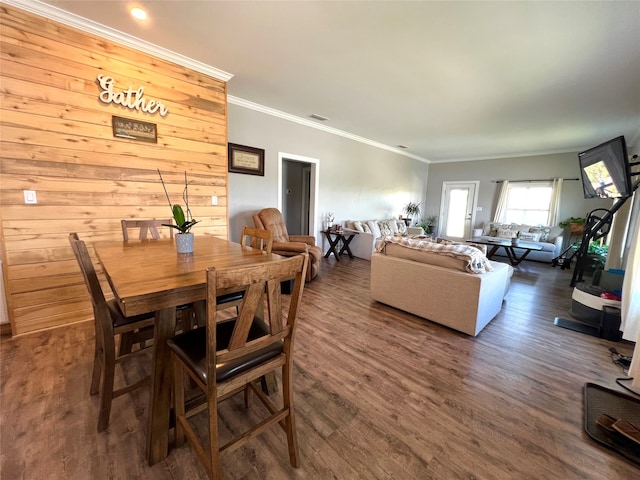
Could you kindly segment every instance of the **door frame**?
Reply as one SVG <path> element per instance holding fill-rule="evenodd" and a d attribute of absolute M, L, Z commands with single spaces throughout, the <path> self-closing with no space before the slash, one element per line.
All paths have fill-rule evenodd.
<path fill-rule="evenodd" d="M 311 168 L 310 189 L 309 222 L 309 232 L 306 233 L 317 237 L 318 229 L 317 219 L 319 192 L 319 167 L 320 159 L 282 152 L 278 152 L 278 171 L 277 173 L 278 185 L 277 189 L 278 193 L 278 208 L 282 212 L 283 204 L 283 194 L 282 190 L 283 186 L 283 163 L 286 159 L 308 164 Z"/>
<path fill-rule="evenodd" d="M 469 227 L 469 233 L 471 236 L 473 229 L 473 225 L 475 225 L 476 214 L 478 199 L 480 181 L 443 181 L 442 187 L 440 207 L 440 214 L 439 218 L 442 220 L 438 223 L 438 236 L 442 231 L 443 233 L 445 208 L 446 194 L 447 187 L 461 185 L 474 185 L 474 192 L 471 209 L 471 217 Z"/>

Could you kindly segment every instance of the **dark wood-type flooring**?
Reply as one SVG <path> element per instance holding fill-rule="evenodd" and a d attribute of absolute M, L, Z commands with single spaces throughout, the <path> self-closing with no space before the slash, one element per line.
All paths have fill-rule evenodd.
<path fill-rule="evenodd" d="M 610 360 L 609 347 L 614 346 L 622 353 L 631 355 L 633 344 L 603 340 L 553 326 L 554 316 L 566 316 L 572 289 L 569 285 L 571 271 L 527 261 L 518 267 L 502 311 L 476 339 L 372 301 L 369 295 L 370 262 L 345 257 L 344 261 L 323 260 L 321 276 L 306 286 L 297 335 L 295 388 L 301 465 L 297 470 L 289 466 L 284 431 L 274 428 L 223 459 L 223 470 L 228 479 L 546 479 L 640 479 L 639 467 L 596 443 L 583 432 L 583 385 L 590 381 L 615 388 L 615 379 L 626 375 Z M 172 450 L 165 460 L 150 468 L 145 461 L 148 390 L 142 389 L 115 400 L 109 430 L 100 434 L 96 432 L 97 399 L 89 396 L 94 327 L 89 322 L 12 339 L 4 337 L 1 344 L 1 479 L 201 479 L 206 477 L 189 445 Z M 236 414 L 243 411 L 243 401 L 233 399 L 224 406 L 221 416 L 222 436 L 243 427 Z M 120 374 L 132 379 L 141 374 L 139 364 L 129 365 Z M 249 415 L 261 415 L 263 406 L 254 400 Z M 465 301 L 457 298 L 441 298 L 442 302 Z"/>

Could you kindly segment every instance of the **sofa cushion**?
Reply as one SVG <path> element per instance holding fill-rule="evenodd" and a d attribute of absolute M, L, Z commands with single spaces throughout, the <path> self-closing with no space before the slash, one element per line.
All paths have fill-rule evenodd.
<path fill-rule="evenodd" d="M 381 232 L 377 221 L 373 220 L 369 220 L 371 221 L 367 221 L 367 224 L 370 228 L 370 233 L 372 233 L 373 234 L 375 238 L 377 238 L 381 237 Z"/>

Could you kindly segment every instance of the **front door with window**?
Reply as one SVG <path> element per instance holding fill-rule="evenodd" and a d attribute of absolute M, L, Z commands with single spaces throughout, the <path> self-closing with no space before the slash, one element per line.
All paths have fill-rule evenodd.
<path fill-rule="evenodd" d="M 440 218 L 439 235 L 451 240 L 458 241 L 463 241 L 472 237 L 472 226 L 475 219 L 475 214 L 479 181 L 459 182 L 450 182 L 444 181 L 443 187 Z"/>

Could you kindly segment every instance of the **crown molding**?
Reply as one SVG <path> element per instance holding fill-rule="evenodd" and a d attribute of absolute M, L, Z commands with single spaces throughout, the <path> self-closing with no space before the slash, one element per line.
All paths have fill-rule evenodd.
<path fill-rule="evenodd" d="M 42 3 L 38 0 L 0 0 L 1 2 L 78 29 L 101 37 L 117 43 L 193 70 L 220 80 L 228 82 L 234 75 L 224 71 L 143 40 L 66 11 L 54 6 Z"/>
<path fill-rule="evenodd" d="M 232 78 L 233 74 L 223 71 L 151 43 L 50 5 L 43 3 L 38 0 L 0 0 L 0 3 L 4 3 L 95 35 L 182 66 L 218 79 L 227 82 Z M 387 145 L 334 128 L 319 124 L 313 121 L 230 95 L 226 95 L 228 102 L 241 107 L 250 109 L 308 127 L 313 128 L 388 151 L 426 163 L 431 163 L 427 159 Z"/>
<path fill-rule="evenodd" d="M 227 95 L 228 103 L 276 117 L 308 127 L 316 129 L 362 143 L 420 161 L 426 163 L 430 163 L 430 161 L 424 158 L 396 148 L 359 136 L 335 128 L 320 124 L 310 120 L 259 104 L 237 97 L 231 95 Z"/>

